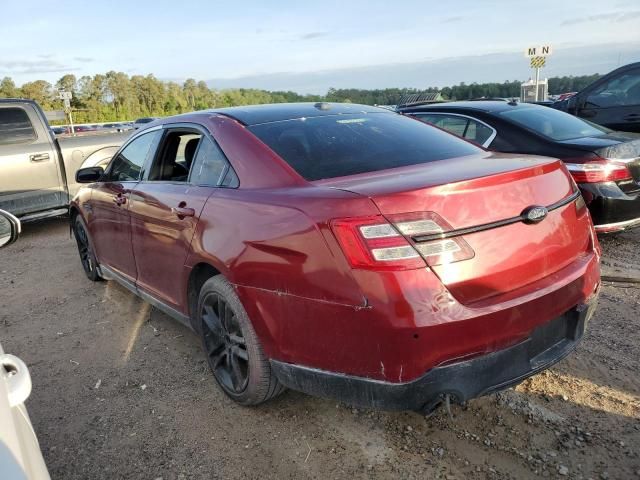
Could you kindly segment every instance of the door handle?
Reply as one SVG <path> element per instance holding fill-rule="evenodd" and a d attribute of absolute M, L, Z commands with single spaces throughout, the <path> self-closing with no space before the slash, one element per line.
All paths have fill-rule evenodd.
<path fill-rule="evenodd" d="M 125 204 L 127 200 L 125 196 L 121 194 L 117 194 L 113 199 L 113 201 L 116 205 L 120 206 Z"/>
<path fill-rule="evenodd" d="M 37 162 L 46 161 L 50 159 L 49 153 L 42 153 L 38 154 L 33 154 L 29 157 L 31 162 Z"/>
<path fill-rule="evenodd" d="M 634 113 L 627 115 L 624 117 L 623 117 L 624 119 L 629 121 L 640 120 L 640 114 Z"/>
<path fill-rule="evenodd" d="M 194 217 L 195 215 L 195 211 L 193 208 L 183 207 L 179 207 L 181 206 L 177 207 L 171 208 L 171 212 L 177 216 L 178 218 L 182 219 L 185 217 Z"/>

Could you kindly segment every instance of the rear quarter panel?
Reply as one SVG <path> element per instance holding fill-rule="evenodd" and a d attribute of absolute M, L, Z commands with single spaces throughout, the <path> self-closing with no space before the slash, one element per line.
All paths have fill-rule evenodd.
<path fill-rule="evenodd" d="M 370 200 L 354 194 L 309 186 L 270 190 L 219 189 L 212 194 L 204 208 L 192 244 L 182 285 L 187 285 L 191 269 L 199 263 L 206 263 L 215 267 L 233 284 L 269 355 L 278 357 L 285 332 L 292 329 L 290 323 L 307 322 L 314 314 L 314 309 L 331 304 L 352 309 L 365 306 L 366 300 L 328 226 L 329 219 L 345 216 L 378 214 L 377 210 Z M 302 301 L 308 308 L 303 315 L 292 316 L 287 310 L 290 301 Z M 187 291 L 182 304 L 187 305 Z"/>

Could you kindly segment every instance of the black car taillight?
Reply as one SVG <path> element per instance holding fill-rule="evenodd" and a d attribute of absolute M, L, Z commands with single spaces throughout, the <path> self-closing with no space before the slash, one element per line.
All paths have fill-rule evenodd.
<path fill-rule="evenodd" d="M 625 164 L 605 159 L 600 158 L 591 159 L 564 159 L 565 165 L 574 179 L 576 183 L 591 183 L 614 182 L 633 179 L 631 173 Z"/>

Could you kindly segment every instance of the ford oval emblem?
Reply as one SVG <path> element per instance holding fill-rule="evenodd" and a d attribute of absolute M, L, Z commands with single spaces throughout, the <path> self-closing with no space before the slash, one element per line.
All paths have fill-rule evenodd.
<path fill-rule="evenodd" d="M 547 208 L 540 206 L 530 206 L 525 209 L 522 213 L 523 221 L 528 224 L 533 224 L 538 223 L 545 219 L 548 214 Z"/>

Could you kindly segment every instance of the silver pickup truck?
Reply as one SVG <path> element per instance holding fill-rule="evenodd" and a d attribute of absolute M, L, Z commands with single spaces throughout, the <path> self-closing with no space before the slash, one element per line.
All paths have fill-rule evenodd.
<path fill-rule="evenodd" d="M 55 137 L 40 106 L 32 100 L 18 99 L 0 99 L 0 208 L 19 216 L 23 222 L 66 213 L 69 200 L 75 195 L 78 185 L 75 181 L 75 172 L 82 167 L 105 165 L 130 133 L 110 133 L 64 138 Z"/>

